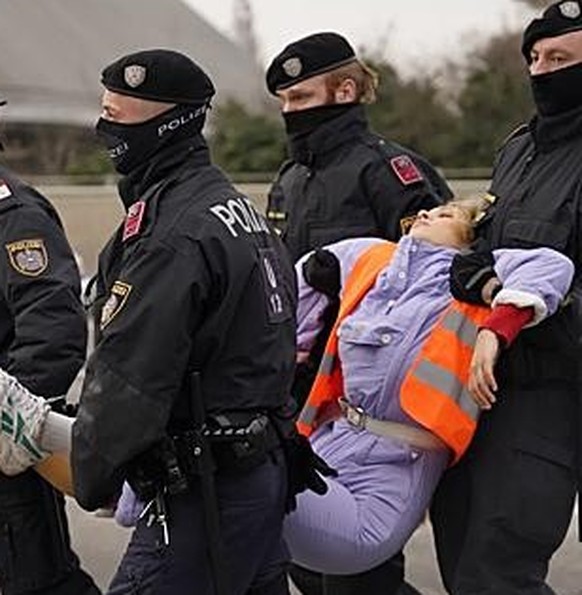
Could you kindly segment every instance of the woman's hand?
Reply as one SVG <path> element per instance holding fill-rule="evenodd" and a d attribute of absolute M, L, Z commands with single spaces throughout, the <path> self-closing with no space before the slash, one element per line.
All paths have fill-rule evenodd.
<path fill-rule="evenodd" d="M 496 402 L 496 398 L 495 393 L 498 388 L 494 373 L 494 369 L 500 350 L 500 342 L 498 336 L 492 331 L 488 329 L 481 329 L 478 334 L 473 353 L 470 369 L 468 387 L 472 397 L 480 408 L 486 410 L 491 409 L 492 404 Z"/>

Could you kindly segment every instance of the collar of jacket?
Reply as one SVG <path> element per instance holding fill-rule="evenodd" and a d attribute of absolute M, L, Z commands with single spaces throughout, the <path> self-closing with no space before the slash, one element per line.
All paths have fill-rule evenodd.
<path fill-rule="evenodd" d="M 552 116 L 544 116 L 538 115 L 534 117 L 530 125 L 536 148 L 541 152 L 549 152 L 557 146 L 564 142 L 576 137 L 582 137 L 582 106 L 573 110 L 560 114 Z"/>
<path fill-rule="evenodd" d="M 189 167 L 197 168 L 211 164 L 207 143 L 202 135 L 196 135 L 190 138 L 185 139 L 162 150 L 145 163 L 131 172 L 120 180 L 118 184 L 118 191 L 126 211 L 131 205 L 142 197 L 148 188 L 177 171 L 187 163 Z"/>
<path fill-rule="evenodd" d="M 314 166 L 317 158 L 335 150 L 339 146 L 351 141 L 368 130 L 368 123 L 364 108 L 360 103 L 336 118 L 324 123 L 309 135 L 292 140 L 289 144 L 289 152 L 292 160 L 308 167 Z"/>

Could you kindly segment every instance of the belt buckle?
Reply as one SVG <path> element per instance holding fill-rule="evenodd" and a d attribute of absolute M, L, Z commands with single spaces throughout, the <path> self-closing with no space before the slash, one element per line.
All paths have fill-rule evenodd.
<path fill-rule="evenodd" d="M 366 426 L 366 414 L 362 407 L 356 407 L 346 402 L 345 405 L 345 417 L 348 423 L 352 426 L 359 430 L 364 430 Z"/>

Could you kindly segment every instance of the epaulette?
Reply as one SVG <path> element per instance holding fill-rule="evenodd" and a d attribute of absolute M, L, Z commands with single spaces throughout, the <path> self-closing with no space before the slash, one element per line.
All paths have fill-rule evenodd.
<path fill-rule="evenodd" d="M 513 130 L 505 138 L 499 147 L 501 148 L 505 147 L 508 143 L 517 138 L 529 132 L 530 128 L 528 124 L 522 123 Z"/>
<path fill-rule="evenodd" d="M 280 166 L 276 176 L 275 179 L 279 179 L 282 175 L 294 165 L 295 165 L 295 161 L 291 159 L 286 159 Z"/>
<path fill-rule="evenodd" d="M 363 139 L 364 144 L 381 155 L 385 159 L 393 154 L 388 150 L 387 141 L 383 138 L 373 133 L 368 133 Z"/>
<path fill-rule="evenodd" d="M 396 143 L 391 142 L 389 143 L 384 139 L 378 136 L 371 134 L 364 142 L 368 146 L 380 154 L 383 160 L 403 186 L 408 186 L 419 182 L 423 182 L 425 178 L 421 170 L 415 161 L 411 152 Z"/>

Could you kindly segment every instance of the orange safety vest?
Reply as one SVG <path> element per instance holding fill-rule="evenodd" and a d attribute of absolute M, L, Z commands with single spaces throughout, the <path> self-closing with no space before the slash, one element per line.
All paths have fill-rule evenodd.
<path fill-rule="evenodd" d="M 455 463 L 468 447 L 476 428 L 479 409 L 470 396 L 467 387 L 471 357 L 479 328 L 490 314 L 490 308 L 467 304 L 453 300 L 436 322 L 406 376 L 400 390 L 400 402 L 403 409 L 410 417 L 436 435 L 453 450 Z M 343 396 L 343 378 L 338 353 L 338 328 L 344 318 L 352 312 L 374 284 L 378 275 L 389 263 L 396 248 L 396 244 L 386 242 L 372 247 L 360 256 L 346 282 L 338 316 L 327 342 L 319 370 L 306 403 L 297 422 L 298 430 L 307 437 L 320 425 L 339 416 L 339 397 Z"/>

